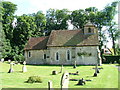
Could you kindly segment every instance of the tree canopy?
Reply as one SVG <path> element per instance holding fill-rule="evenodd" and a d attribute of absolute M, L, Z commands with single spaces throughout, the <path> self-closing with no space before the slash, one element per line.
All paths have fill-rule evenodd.
<path fill-rule="evenodd" d="M 109 35 L 113 38 L 112 34 L 117 35 L 117 34 L 118 33 L 114 34 L 117 30 L 112 28 L 110 23 L 111 23 L 116 13 L 117 2 L 113 2 L 105 7 L 103 10 L 99 10 L 95 7 L 89 7 L 85 9 L 81 9 L 72 11 L 70 11 L 67 9 L 61 9 L 63 10 L 55 9 L 50 9 L 46 11 L 46 15 L 41 11 L 36 12 L 38 13 L 27 14 L 29 15 L 24 14 L 20 16 L 14 15 L 14 14 L 17 9 L 17 5 L 7 1 L 2 1 L 1 4 L 3 5 L 2 12 L 2 20 L 4 37 L 3 43 L 4 45 L 3 50 L 4 48 L 3 57 L 6 58 L 11 58 L 15 60 L 19 60 L 23 59 L 24 46 L 25 46 L 27 42 L 30 37 L 40 37 L 45 35 L 49 35 L 52 30 L 67 30 L 69 26 L 68 23 L 69 21 L 73 26 L 74 28 L 72 29 L 77 29 L 84 28 L 84 25 L 89 21 L 90 21 L 97 26 L 96 27 L 99 29 L 99 34 L 101 46 L 103 45 L 102 38 L 103 37 L 104 37 L 102 29 L 104 25 L 105 26 L 109 27 Z M 1 6 L 0 8 L 1 10 Z M 44 34 L 45 33 L 47 34 Z"/>

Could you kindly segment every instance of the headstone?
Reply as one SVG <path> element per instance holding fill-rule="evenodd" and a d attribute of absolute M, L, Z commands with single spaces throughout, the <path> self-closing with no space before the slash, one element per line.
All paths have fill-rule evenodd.
<path fill-rule="evenodd" d="M 10 58 L 9 60 L 8 58 L 8 62 L 11 62 Z"/>
<path fill-rule="evenodd" d="M 52 71 L 52 75 L 57 75 L 59 73 L 56 71 Z"/>
<path fill-rule="evenodd" d="M 26 63 L 24 60 L 23 65 L 22 71 L 24 72 L 27 72 Z"/>
<path fill-rule="evenodd" d="M 64 72 L 63 71 L 63 64 L 61 67 L 60 73 Z"/>
<path fill-rule="evenodd" d="M 13 62 L 10 63 L 10 68 L 8 72 L 8 73 L 12 73 L 13 71 Z"/>
<path fill-rule="evenodd" d="M 73 68 L 76 68 L 76 62 L 75 60 Z"/>
<path fill-rule="evenodd" d="M 97 71 L 98 69 L 96 64 L 96 66 L 94 76 L 95 77 L 97 77 Z"/>
<path fill-rule="evenodd" d="M 4 62 L 4 58 L 3 59 L 2 57 L 1 62 Z"/>
<path fill-rule="evenodd" d="M 86 84 L 84 79 L 83 78 L 79 80 L 77 85 L 82 85 Z"/>
<path fill-rule="evenodd" d="M 48 90 L 54 90 L 52 86 L 52 82 L 50 80 L 48 83 Z"/>
<path fill-rule="evenodd" d="M 61 84 L 60 82 L 61 87 L 61 90 L 65 90 L 63 89 L 68 90 L 69 80 L 69 74 L 70 73 L 66 72 L 64 73 L 63 74 L 61 78 Z"/>

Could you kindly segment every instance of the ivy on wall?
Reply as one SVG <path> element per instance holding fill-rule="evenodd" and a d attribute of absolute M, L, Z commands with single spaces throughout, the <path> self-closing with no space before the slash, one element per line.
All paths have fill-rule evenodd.
<path fill-rule="evenodd" d="M 92 54 L 93 53 L 82 52 L 78 52 L 77 55 L 80 56 L 91 56 Z"/>

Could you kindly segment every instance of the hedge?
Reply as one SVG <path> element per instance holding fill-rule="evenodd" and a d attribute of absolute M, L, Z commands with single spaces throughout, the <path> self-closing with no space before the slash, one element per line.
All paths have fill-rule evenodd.
<path fill-rule="evenodd" d="M 115 61 L 120 64 L 120 56 L 103 56 L 102 63 L 107 63 L 105 64 L 114 63 Z"/>

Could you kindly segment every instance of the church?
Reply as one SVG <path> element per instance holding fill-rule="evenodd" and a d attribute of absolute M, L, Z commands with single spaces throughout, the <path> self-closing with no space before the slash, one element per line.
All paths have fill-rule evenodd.
<path fill-rule="evenodd" d="M 73 65 L 76 60 L 76 62 L 77 65 L 93 65 L 97 64 L 100 65 L 101 63 L 100 52 L 98 47 L 99 47 L 98 33 L 98 29 L 92 23 L 88 22 L 84 27 L 84 29 L 78 30 L 52 30 L 51 34 L 49 36 L 37 37 L 33 37 L 29 38 L 29 39 L 24 49 L 25 51 L 25 60 L 27 64 L 34 64 L 41 65 L 39 64 L 50 65 Z"/>

